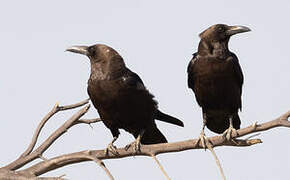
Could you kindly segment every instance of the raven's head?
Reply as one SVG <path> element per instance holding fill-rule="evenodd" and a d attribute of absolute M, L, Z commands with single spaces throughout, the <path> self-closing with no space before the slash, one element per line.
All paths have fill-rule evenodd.
<path fill-rule="evenodd" d="M 243 26 L 230 26 L 223 24 L 217 24 L 210 27 L 204 31 L 199 35 L 202 40 L 204 40 L 214 42 L 219 42 L 228 41 L 231 36 L 235 34 L 246 32 L 250 31 L 251 30 L 247 27 Z"/>
<path fill-rule="evenodd" d="M 104 62 L 112 60 L 115 56 L 120 56 L 117 51 L 110 47 L 106 45 L 102 44 L 95 44 L 97 45 L 87 46 L 73 46 L 65 50 L 68 51 L 85 55 L 94 63 L 99 62 Z"/>
<path fill-rule="evenodd" d="M 91 67 L 91 73 L 93 73 L 97 71 L 102 73 L 104 75 L 109 75 L 119 71 L 125 68 L 125 64 L 122 57 L 119 55 L 117 51 L 110 47 L 106 45 L 102 44 L 95 44 L 97 45 L 87 46 L 73 46 L 65 50 L 68 51 L 85 55 L 90 59 Z"/>
<path fill-rule="evenodd" d="M 208 55 L 216 57 L 221 59 L 225 59 L 229 54 L 228 43 L 231 36 L 235 34 L 251 31 L 248 27 L 242 26 L 230 26 L 223 24 L 217 24 L 210 27 L 204 31 L 199 35 L 201 39 L 198 49 L 198 54 L 202 56 L 208 56 Z"/>

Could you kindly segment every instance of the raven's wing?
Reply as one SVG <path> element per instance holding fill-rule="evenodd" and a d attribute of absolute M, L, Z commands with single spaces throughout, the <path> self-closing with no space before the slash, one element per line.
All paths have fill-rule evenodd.
<path fill-rule="evenodd" d="M 189 63 L 188 68 L 187 66 L 188 80 L 188 87 L 192 89 L 193 91 L 194 89 L 194 77 L 193 68 L 195 61 L 196 63 L 197 57 L 197 53 L 194 53 L 192 58 L 190 62 Z"/>
<path fill-rule="evenodd" d="M 128 69 L 127 68 L 127 72 L 122 78 L 123 82 L 129 87 L 132 88 L 141 89 L 145 89 L 144 83 L 143 82 L 141 78 L 136 73 L 131 71 Z"/>
<path fill-rule="evenodd" d="M 243 71 L 242 73 L 241 65 L 240 67 L 239 61 L 237 57 L 233 52 L 232 54 L 232 58 L 233 56 L 232 60 L 235 74 L 236 79 L 236 83 L 237 82 L 240 89 L 240 97 L 242 94 L 242 87 L 244 80 Z M 242 103 L 240 103 L 240 110 L 242 107 Z"/>
<path fill-rule="evenodd" d="M 232 61 L 234 66 L 234 69 L 238 84 L 239 84 L 240 88 L 242 88 L 243 83 L 244 79 L 243 74 L 241 67 L 239 63 L 239 61 L 237 57 L 234 53 L 232 53 L 232 57 L 233 57 Z"/>
<path fill-rule="evenodd" d="M 127 85 L 132 88 L 140 89 L 146 90 L 152 99 L 153 101 L 157 103 L 157 102 L 153 100 L 154 96 L 150 94 L 148 90 L 145 87 L 140 77 L 135 73 L 129 70 L 128 69 L 128 73 L 123 77 L 123 79 Z M 156 113 L 154 118 L 158 120 L 172 124 L 174 124 L 183 127 L 184 125 L 182 121 L 174 117 L 164 113 L 157 109 Z"/>

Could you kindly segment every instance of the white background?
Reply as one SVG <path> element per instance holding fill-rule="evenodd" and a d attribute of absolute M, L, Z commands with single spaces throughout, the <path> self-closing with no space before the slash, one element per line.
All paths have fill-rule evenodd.
<path fill-rule="evenodd" d="M 86 87 L 90 69 L 88 58 L 63 51 L 71 45 L 91 45 L 97 43 L 104 43 L 116 49 L 123 57 L 128 67 L 138 73 L 159 102 L 160 109 L 182 119 L 185 124 L 185 129 L 158 122 L 158 126 L 171 142 L 198 137 L 202 126 L 201 110 L 195 101 L 192 91 L 187 88 L 187 64 L 196 50 L 199 40 L 198 34 L 211 25 L 221 23 L 232 25 L 244 25 L 251 28 L 252 32 L 241 34 L 233 37 L 230 42 L 230 49 L 238 55 L 245 77 L 243 96 L 243 110 L 240 114 L 243 128 L 256 121 L 263 122 L 271 120 L 289 110 L 290 90 L 289 75 L 290 57 L 289 52 L 290 30 L 289 15 L 290 1 L 285 1 L 169 1 L 128 1 L 55 1 L 12 1 L 0 2 L 0 63 L 0 77 L 1 121 L 0 131 L 1 147 L 0 164 L 3 165 L 17 158 L 24 150 L 30 142 L 33 132 L 41 118 L 58 102 L 63 105 L 78 102 L 88 97 Z M 289 129 L 279 128 L 260 134 L 264 144 L 244 148 L 224 147 L 215 148 L 221 161 L 227 178 L 232 180 L 289 179 L 290 156 Z M 165 169 L 173 180 L 182 179 L 222 179 L 210 151 L 193 150 L 184 152 L 167 154 L 158 156 Z M 72 128 L 50 148 L 44 156 L 48 158 L 57 155 L 88 149 L 103 149 L 112 138 L 110 133 L 101 122 L 93 126 L 93 131 L 87 124 Z M 116 179 L 166 179 L 153 160 L 147 157 L 106 160 L 105 163 Z M 58 176 L 66 173 L 66 178 L 75 180 L 88 179 L 108 179 L 103 170 L 92 161 L 68 166 L 44 175 L 49 176 Z M 49 134 L 63 123 L 73 112 L 66 112 L 58 115 L 48 123 L 39 140 L 44 140 Z M 132 136 L 121 130 L 121 136 L 115 144 L 120 147 L 134 140 Z M 90 118 L 99 117 L 93 106 L 85 117 Z M 214 134 L 206 130 L 206 134 L 210 136 Z"/>

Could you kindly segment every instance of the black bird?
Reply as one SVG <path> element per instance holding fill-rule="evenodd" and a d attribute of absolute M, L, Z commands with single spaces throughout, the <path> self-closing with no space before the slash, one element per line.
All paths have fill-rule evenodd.
<path fill-rule="evenodd" d="M 193 53 L 193 57 L 188 66 L 187 73 L 188 71 L 188 87 L 192 89 L 195 94 L 196 99 L 198 103 L 202 108 L 203 116 L 203 125 L 201 135 L 202 144 L 204 145 L 205 136 L 204 135 L 204 127 L 207 126 L 212 131 L 219 134 L 224 133 L 223 135 L 230 141 L 232 132 L 240 128 L 241 122 L 237 111 L 242 108 L 242 103 L 241 99 L 243 80 L 243 74 L 237 56 L 229 50 L 228 45 L 229 40 L 232 35 L 250 31 L 249 28 L 242 26 L 230 26 L 222 24 L 217 24 L 208 28 L 199 35 L 201 39 L 199 44 L 197 53 Z"/>
<path fill-rule="evenodd" d="M 97 110 L 103 122 L 107 128 L 109 128 L 113 136 L 113 141 L 108 146 L 106 153 L 109 151 L 116 154 L 114 143 L 120 134 L 119 129 L 124 129 L 133 135 L 137 140 L 133 143 L 137 151 L 140 147 L 140 143 L 145 144 L 166 143 L 167 141 L 165 137 L 156 126 L 155 119 L 184 127 L 183 122 L 158 110 L 157 103 L 154 99 L 154 96 L 147 90 L 139 76 L 127 68 L 122 57 L 111 47 L 101 44 L 91 46 L 74 46 L 66 50 L 69 51 L 86 55 L 90 59 L 91 69 L 91 73 L 88 82 L 88 86 L 87 90 L 90 98 L 94 106 Z"/>

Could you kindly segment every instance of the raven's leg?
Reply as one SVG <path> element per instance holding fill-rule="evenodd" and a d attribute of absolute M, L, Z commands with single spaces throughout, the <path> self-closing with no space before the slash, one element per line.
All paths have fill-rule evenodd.
<path fill-rule="evenodd" d="M 203 124 L 201 132 L 198 140 L 196 144 L 198 144 L 201 140 L 202 146 L 205 150 L 207 147 L 208 140 L 206 136 L 205 135 L 204 131 L 206 124 L 207 120 L 206 113 L 203 112 Z"/>
<path fill-rule="evenodd" d="M 109 151 L 110 152 L 115 155 L 119 155 L 118 154 L 116 146 L 115 147 L 113 143 L 118 139 L 120 133 L 118 129 L 110 129 L 113 136 L 113 140 L 110 142 L 105 150 L 105 154 L 108 155 Z"/>
<path fill-rule="evenodd" d="M 132 146 L 133 146 L 135 153 L 140 152 L 141 142 L 142 137 L 145 131 L 146 130 L 141 130 L 140 134 L 138 136 L 135 141 L 125 146 L 126 151 L 127 150 Z"/>
<path fill-rule="evenodd" d="M 230 115 L 229 118 L 230 125 L 228 129 L 224 131 L 223 136 L 224 137 L 229 141 L 232 139 L 232 133 L 237 134 L 237 130 L 234 128 L 233 127 L 233 115 Z"/>

